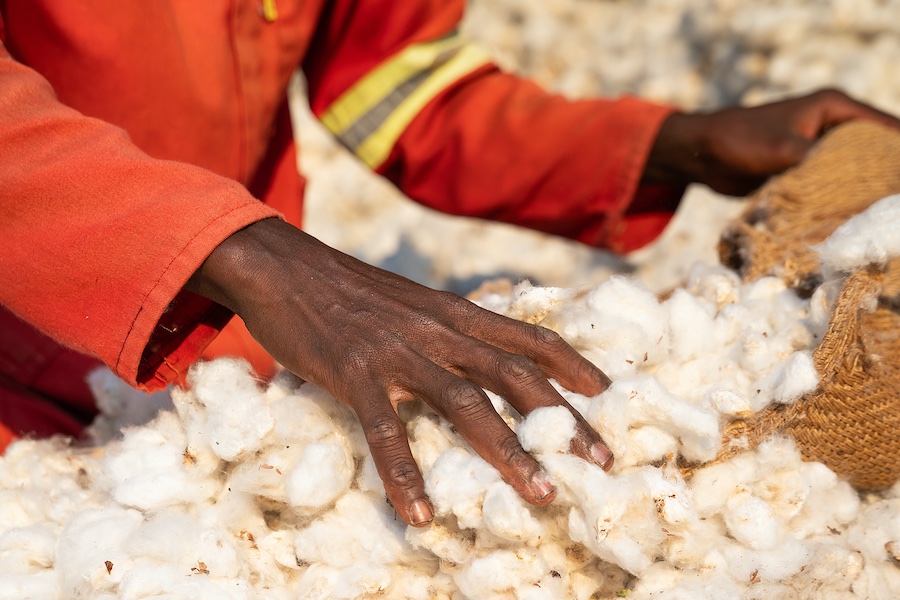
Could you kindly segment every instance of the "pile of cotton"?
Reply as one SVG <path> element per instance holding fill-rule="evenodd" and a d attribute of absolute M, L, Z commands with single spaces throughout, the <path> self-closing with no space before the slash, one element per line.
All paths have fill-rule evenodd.
<path fill-rule="evenodd" d="M 437 517 L 426 529 L 408 528 L 391 509 L 355 415 L 322 390 L 285 372 L 265 387 L 258 383 L 241 360 L 227 359 L 195 365 L 185 388 L 171 391 L 174 410 L 164 410 L 151 423 L 126 427 L 120 438 L 102 439 L 118 422 L 141 419 L 128 405 L 142 400 L 106 371 L 93 376 L 101 407 L 116 409 L 94 432 L 98 445 L 79 448 L 67 440 L 17 441 L 0 461 L 0 598 L 227 598 L 596 599 L 627 595 L 631 598 L 890 598 L 900 596 L 900 484 L 883 494 L 861 496 L 823 464 L 804 462 L 791 439 L 773 438 L 728 460 L 699 469 L 688 482 L 677 468 L 678 460 L 713 461 L 721 448 L 721 427 L 730 418 L 756 412 L 769 403 L 793 403 L 818 385 L 809 355 L 829 320 L 822 293 L 803 301 L 774 277 L 744 284 L 726 268 L 697 266 L 685 283 L 662 300 L 633 280 L 617 276 L 587 291 L 518 284 L 510 294 L 484 296 L 483 307 L 553 328 L 614 379 L 611 388 L 595 398 L 559 391 L 602 435 L 618 459 L 610 474 L 565 452 L 574 433 L 574 417 L 563 407 L 540 409 L 523 418 L 492 393 L 493 405 L 558 486 L 559 496 L 550 507 L 528 506 L 454 430 L 423 403 L 404 404 L 401 411 Z M 881 220 L 899 218 L 900 196 L 874 205 L 821 246 L 834 265 L 893 257 L 900 250 Z"/>
<path fill-rule="evenodd" d="M 489 396 L 526 448 L 543 464 L 560 491 L 553 505 L 539 509 L 523 502 L 449 425 L 422 404 L 402 406 L 413 450 L 437 514 L 430 528 L 411 529 L 396 517 L 386 498 L 356 417 L 322 390 L 284 373 L 263 387 L 238 360 L 200 364 L 190 373 L 190 388 L 146 399 L 104 371 L 91 379 L 103 415 L 89 430 L 95 442 L 87 447 L 64 439 L 16 442 L 0 460 L 0 599 L 126 598 L 259 599 L 331 598 L 562 599 L 900 598 L 900 484 L 885 493 L 860 495 L 823 464 L 803 462 L 792 440 L 776 437 L 727 461 L 699 469 L 687 482 L 677 468 L 679 458 L 702 463 L 718 455 L 724 423 L 773 403 L 793 403 L 818 384 L 809 358 L 828 321 L 826 294 L 800 299 L 775 278 L 745 284 L 723 267 L 689 266 L 698 257 L 711 264 L 720 226 L 741 208 L 695 188 L 661 243 L 628 260 L 637 265 L 636 277 L 608 277 L 631 267 L 619 258 L 507 226 L 440 217 L 406 202 L 388 185 L 367 173 L 311 123 L 296 101 L 305 172 L 311 173 L 308 222 L 311 232 L 336 246 L 431 285 L 467 292 L 485 278 L 530 276 L 554 288 L 521 283 L 509 294 L 484 296 L 484 307 L 553 328 L 615 380 L 612 388 L 594 399 L 561 391 L 603 436 L 618 459 L 610 474 L 563 452 L 574 431 L 572 417 L 562 409 L 542 409 L 523 419 L 498 396 Z M 900 111 L 900 80 L 891 75 L 899 51 L 900 3 L 893 1 L 573 0 L 471 0 L 463 29 L 492 50 L 503 65 L 570 96 L 635 94 L 692 109 L 765 99 L 824 85 L 840 87 L 887 110 Z M 897 254 L 897 200 L 874 207 L 823 245 L 821 251 L 834 272 Z M 683 280 L 663 301 L 655 292 Z"/>

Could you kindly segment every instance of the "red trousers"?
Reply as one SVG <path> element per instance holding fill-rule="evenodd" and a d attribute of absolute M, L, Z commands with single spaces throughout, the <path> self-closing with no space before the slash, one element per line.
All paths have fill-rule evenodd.
<path fill-rule="evenodd" d="M 87 375 L 102 364 L 99 360 L 65 348 L 0 306 L 0 455 L 13 440 L 22 437 L 46 437 L 56 434 L 64 434 L 77 437 L 96 415 L 97 411 L 93 396 L 86 382 Z M 250 361 L 259 376 L 267 378 L 274 374 L 275 362 L 251 337 L 239 318 L 234 318 L 205 351 L 203 357 L 209 359 L 224 355 L 241 356 Z"/>

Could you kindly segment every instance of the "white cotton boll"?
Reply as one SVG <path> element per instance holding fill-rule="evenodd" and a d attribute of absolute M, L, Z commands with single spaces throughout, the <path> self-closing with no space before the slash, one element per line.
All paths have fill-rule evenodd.
<path fill-rule="evenodd" d="M 568 452 L 570 444 L 576 433 L 576 421 L 569 409 L 563 406 L 538 408 L 530 413 L 518 426 L 517 435 L 522 446 L 526 451 L 538 454 L 559 453 Z"/>
<path fill-rule="evenodd" d="M 652 560 L 644 553 L 642 544 L 632 537 L 614 528 L 613 519 L 607 515 L 601 516 L 596 520 L 574 507 L 569 514 L 569 529 L 572 539 L 585 545 L 600 558 L 613 563 L 633 574 L 639 575 L 652 564 Z"/>
<path fill-rule="evenodd" d="M 628 451 L 624 457 L 616 457 L 616 464 L 618 468 L 641 465 L 655 462 L 677 452 L 678 446 L 678 440 L 663 429 L 653 426 L 633 427 L 628 431 L 627 442 Z"/>
<path fill-rule="evenodd" d="M 291 578 L 292 572 L 302 569 L 298 563 L 294 548 L 294 531 L 281 529 L 275 530 L 269 530 L 263 529 L 258 535 L 254 534 L 252 539 L 241 532 L 240 537 L 250 544 L 251 550 L 255 550 L 260 562 L 264 563 L 267 568 L 264 575 L 274 579 Z"/>
<path fill-rule="evenodd" d="M 274 425 L 274 420 L 257 381 L 253 377 L 248 362 L 238 359 L 221 358 L 214 361 L 196 363 L 189 372 L 187 380 L 191 395 L 206 409 L 203 416 L 210 446 L 217 455 L 226 460 L 232 461 L 242 454 L 255 451 L 261 447 L 263 439 Z M 172 396 L 178 402 L 178 393 Z"/>
<path fill-rule="evenodd" d="M 864 562 L 859 553 L 851 551 L 836 544 L 815 542 L 807 544 L 811 551 L 811 556 L 800 571 L 785 581 L 793 588 L 794 595 L 814 590 L 816 597 L 832 599 L 857 598 L 859 593 L 853 593 L 853 588 L 857 587 L 854 582 L 863 570 Z"/>
<path fill-rule="evenodd" d="M 711 266 L 696 262 L 689 271 L 685 287 L 690 293 L 702 297 L 719 309 L 728 304 L 735 304 L 739 298 L 740 279 L 734 271 L 721 266 Z"/>
<path fill-rule="evenodd" d="M 473 600 L 501 598 L 505 596 L 512 598 L 516 597 L 515 590 L 532 585 L 540 579 L 548 569 L 538 555 L 532 550 L 521 548 L 515 551 L 499 550 L 477 558 L 466 564 L 453 578 L 464 596 Z"/>
<path fill-rule="evenodd" d="M 564 389 L 557 381 L 551 379 L 550 382 L 553 387 L 574 410 L 583 416 L 587 414 L 596 397 L 587 397 L 575 392 Z"/>
<path fill-rule="evenodd" d="M 810 495 L 811 487 L 797 470 L 791 469 L 782 469 L 765 477 L 758 485 L 754 486 L 755 494 L 766 502 L 782 523 L 800 513 Z"/>
<path fill-rule="evenodd" d="M 475 536 L 473 531 L 469 530 L 461 531 L 439 522 L 433 522 L 429 527 L 421 528 L 408 527 L 405 538 L 413 548 L 425 549 L 442 560 L 455 564 L 464 564 L 471 560 L 475 551 Z"/>
<path fill-rule="evenodd" d="M 338 500 L 333 510 L 326 513 L 297 533 L 295 540 L 295 551 L 298 560 L 305 563 L 324 563 L 340 569 L 347 568 L 358 562 L 363 561 L 386 565 L 405 559 L 413 560 L 411 549 L 404 542 L 404 531 L 407 527 L 382 497 L 375 497 L 354 491 L 350 491 Z"/>
<path fill-rule="evenodd" d="M 415 416 L 408 424 L 407 428 L 410 433 L 411 450 L 420 469 L 424 472 L 430 471 L 438 457 L 449 449 L 462 443 L 462 438 L 451 430 L 448 422 L 442 419 L 434 413 Z"/>
<path fill-rule="evenodd" d="M 346 447 L 335 440 L 330 442 L 322 442 L 310 444 L 304 448 L 300 461 L 287 477 L 285 488 L 290 504 L 295 507 L 317 510 L 326 506 L 348 490 L 355 474 L 355 465 Z"/>
<path fill-rule="evenodd" d="M 744 304 L 752 308 L 757 307 L 761 309 L 766 313 L 771 312 L 765 310 L 764 307 L 770 307 L 787 288 L 786 284 L 781 278 L 773 276 L 766 276 L 744 284 L 741 289 L 741 297 Z"/>
<path fill-rule="evenodd" d="M 575 347 L 613 379 L 633 374 L 639 366 L 655 364 L 666 353 L 667 319 L 666 310 L 661 306 L 653 293 L 622 277 L 613 277 L 589 292 L 584 302 L 589 312 L 573 309 L 554 315 L 546 321 L 549 326 L 558 331 Z"/>
<path fill-rule="evenodd" d="M 393 583 L 393 571 L 382 565 L 362 561 L 341 570 L 339 576 L 331 581 L 332 586 L 327 597 L 337 600 L 351 600 L 355 599 L 382 596 L 389 596 Z"/>
<path fill-rule="evenodd" d="M 520 496 L 507 484 L 501 481 L 494 484 L 488 489 L 485 495 L 482 509 L 484 524 L 491 533 L 506 540 L 517 542 L 523 542 L 537 537 L 544 531 L 541 523 L 535 519 Z"/>
<path fill-rule="evenodd" d="M 616 456 L 625 455 L 628 451 L 626 444 L 628 427 L 651 425 L 664 430 L 677 437 L 681 443 L 681 453 L 688 459 L 694 461 L 707 461 L 715 457 L 721 441 L 717 416 L 710 411 L 693 406 L 682 399 L 668 392 L 655 378 L 646 375 L 612 382 L 612 386 L 603 394 L 601 402 L 595 403 L 587 419 L 603 437 Z"/>
<path fill-rule="evenodd" d="M 511 429 L 515 428 L 517 421 L 513 414 L 518 415 L 518 413 L 503 398 L 489 390 L 483 390 L 490 401 L 494 410 L 504 421 Z"/>
<path fill-rule="evenodd" d="M 333 431 L 344 439 L 354 456 L 363 456 L 369 453 L 368 443 L 357 416 L 353 410 L 338 401 L 327 391 L 317 386 L 307 383 L 298 389 L 298 394 L 320 408 L 328 417 Z"/>
<path fill-rule="evenodd" d="M 85 511 L 72 517 L 60 534 L 57 550 L 56 568 L 59 573 L 64 597 L 89 597 L 95 590 L 112 590 L 134 563 L 134 558 L 128 555 L 121 544 L 143 523 L 143 516 L 136 510 L 112 507 Z M 114 566 L 108 567 L 107 560 Z"/>
<path fill-rule="evenodd" d="M 253 460 L 246 460 L 238 464 L 232 471 L 226 485 L 229 490 L 265 497 L 280 502 L 288 503 L 288 496 L 286 490 L 286 484 L 288 476 L 300 460 L 304 450 L 302 445 L 296 443 L 290 446 L 277 446 L 269 448 L 255 456 Z"/>
<path fill-rule="evenodd" d="M 770 391 L 774 384 L 775 373 L 770 371 L 770 367 L 778 361 L 777 357 L 773 356 L 771 341 L 768 336 L 768 332 L 760 330 L 760 326 L 756 325 L 746 329 L 741 338 L 741 355 L 739 364 L 744 371 L 752 376 L 761 377 L 762 381 L 755 382 L 756 388 L 756 394 L 750 398 L 751 407 L 754 412 L 760 409 L 768 403 Z"/>
<path fill-rule="evenodd" d="M 359 491 L 369 493 L 376 496 L 385 496 L 384 486 L 373 459 L 369 453 L 359 459 L 359 467 L 357 471 L 355 486 Z"/>
<path fill-rule="evenodd" d="M 180 568 L 183 573 L 190 573 L 194 567 L 209 572 L 202 574 L 218 578 L 235 578 L 242 573 L 242 561 L 234 545 L 235 537 L 216 523 L 211 525 L 203 524 L 194 516 L 169 509 L 156 513 L 122 543 L 129 555 L 162 563 L 169 563 Z M 199 568 L 197 563 L 203 563 L 203 567 Z"/>
<path fill-rule="evenodd" d="M 703 517 L 708 517 L 719 513 L 733 495 L 747 489 L 747 486 L 757 479 L 759 472 L 758 462 L 753 452 L 748 452 L 737 456 L 727 461 L 702 468 L 696 471 L 691 479 L 691 487 L 693 491 L 694 503 L 699 515 Z"/>
<path fill-rule="evenodd" d="M 0 597 L 4 600 L 38 600 L 63 599 L 67 596 L 61 592 L 58 574 L 50 569 L 40 572 L 27 574 L 9 574 L 3 573 L 0 577 Z M 91 597 L 104 600 L 110 597 L 103 595 L 96 595 Z"/>
<path fill-rule="evenodd" d="M 120 434 L 125 427 L 145 424 L 153 419 L 159 412 L 173 407 L 171 396 L 167 390 L 150 394 L 139 391 L 129 385 L 106 367 L 101 367 L 89 373 L 86 380 L 94 397 L 99 414 L 85 432 L 94 443 L 99 445 L 108 442 Z"/>
<path fill-rule="evenodd" d="M 123 600 L 138 600 L 148 598 L 190 598 L 194 600 L 255 600 L 259 597 L 253 591 L 249 583 L 236 580 L 216 579 L 203 572 L 203 566 L 198 564 L 195 571 L 171 564 L 143 563 L 133 567 L 123 577 L 118 590 L 119 597 Z"/>
<path fill-rule="evenodd" d="M 775 547 L 781 540 L 783 536 L 779 523 L 768 504 L 744 489 L 731 497 L 726 504 L 723 515 L 730 534 L 737 540 L 755 550 L 769 550 Z"/>
<path fill-rule="evenodd" d="M 301 386 L 305 384 L 305 381 L 293 373 L 285 369 L 280 369 L 269 382 L 264 391 L 264 395 L 268 404 L 273 405 L 283 399 L 296 393 Z"/>
<path fill-rule="evenodd" d="M 807 351 L 794 353 L 787 362 L 780 374 L 772 393 L 772 400 L 779 403 L 786 404 L 792 403 L 804 395 L 815 391 L 819 383 L 819 377 L 814 365 L 811 353 Z"/>
<path fill-rule="evenodd" d="M 201 502 L 213 496 L 221 484 L 212 473 L 217 461 L 197 459 L 205 452 L 187 448 L 181 425 L 173 413 L 161 413 L 153 427 L 144 427 L 128 430 L 123 440 L 118 444 L 110 447 L 102 470 L 110 483 L 112 496 L 120 503 L 144 510 L 156 509 L 176 503 L 187 502 Z"/>
<path fill-rule="evenodd" d="M 714 327 L 715 307 L 702 299 L 694 296 L 682 289 L 677 289 L 663 305 L 668 312 L 669 332 L 669 344 L 670 360 L 677 361 L 686 361 L 693 358 L 702 357 L 706 355 L 714 338 Z"/>
<path fill-rule="evenodd" d="M 698 519 L 694 508 L 692 495 L 684 480 L 674 470 L 676 477 L 667 477 L 661 469 L 654 469 L 646 468 L 639 471 L 647 487 L 659 517 L 668 524 L 680 529 L 695 527 Z"/>
<path fill-rule="evenodd" d="M 335 431 L 335 425 L 329 415 L 317 404 L 300 395 L 290 394 L 272 403 L 269 409 L 274 422 L 274 426 L 267 440 L 270 444 L 288 445 L 297 444 L 307 441 L 314 441 L 322 439 Z"/>
<path fill-rule="evenodd" d="M 724 540 L 720 550 L 728 563 L 728 569 L 733 578 L 738 581 L 749 581 L 754 573 L 759 579 L 773 582 L 782 581 L 800 572 L 811 559 L 811 550 L 802 542 L 787 536 L 781 543 L 771 549 L 765 550 L 754 550 L 744 546 Z"/>
<path fill-rule="evenodd" d="M 535 286 L 526 280 L 515 286 L 512 293 L 512 303 L 507 313 L 512 318 L 530 323 L 539 323 L 549 314 L 552 308 L 570 299 L 575 294 L 573 290 L 563 288 Z"/>
<path fill-rule="evenodd" d="M 640 600 L 662 598 L 666 600 L 743 600 L 745 589 L 726 575 L 715 571 L 707 572 L 676 568 L 664 562 L 658 562 L 649 567 L 634 584 L 626 598 Z"/>
<path fill-rule="evenodd" d="M 37 574 L 54 566 L 55 561 L 58 532 L 44 525 L 35 525 L 28 527 L 9 529 L 0 534 L 0 572 L 4 577 L 15 574 Z"/>
<path fill-rule="evenodd" d="M 45 518 L 45 501 L 43 494 L 34 491 L 0 490 L 0 531 L 31 526 Z"/>
<path fill-rule="evenodd" d="M 836 474 L 821 463 L 803 462 L 797 467 L 804 480 L 810 487 L 810 492 L 800 513 L 791 520 L 791 527 L 798 535 L 807 532 L 809 536 L 814 533 L 825 535 L 848 524 L 857 519 L 861 506 L 859 495 L 846 480 L 840 480 Z"/>
<path fill-rule="evenodd" d="M 890 562 L 900 543 L 900 499 L 890 499 L 871 504 L 862 509 L 858 520 L 848 528 L 847 537 L 848 544 L 851 548 L 861 551 L 867 559 Z M 887 544 L 893 544 L 893 548 Z"/>
<path fill-rule="evenodd" d="M 873 204 L 864 211 L 853 216 L 840 226 L 823 242 L 815 247 L 826 270 L 848 272 L 872 263 L 884 266 L 889 259 L 900 256 L 900 238 L 897 234 L 897 228 L 900 221 L 900 195 L 893 195 L 884 198 Z"/>
<path fill-rule="evenodd" d="M 500 480 L 500 476 L 494 468 L 480 457 L 460 448 L 451 448 L 436 460 L 432 470 L 425 475 L 425 489 L 433 504 L 436 515 L 444 516 L 450 514 L 456 515 L 460 528 L 478 528 L 482 522 L 482 505 L 485 493 L 489 487 Z"/>
<path fill-rule="evenodd" d="M 557 456 L 546 457 L 545 466 L 567 493 L 561 500 L 575 505 L 569 512 L 568 528 L 571 539 L 583 544 L 599 557 L 638 575 L 651 563 L 666 535 L 661 526 L 649 479 L 662 477 L 658 469 L 646 467 L 615 477 L 610 477 L 597 467 L 580 461 L 576 463 L 566 459 L 571 457 Z"/>
<path fill-rule="evenodd" d="M 736 391 L 728 389 L 718 389 L 710 392 L 708 396 L 708 403 L 713 410 L 720 414 L 728 416 L 744 416 L 749 415 L 751 411 L 750 404 L 744 395 Z"/>

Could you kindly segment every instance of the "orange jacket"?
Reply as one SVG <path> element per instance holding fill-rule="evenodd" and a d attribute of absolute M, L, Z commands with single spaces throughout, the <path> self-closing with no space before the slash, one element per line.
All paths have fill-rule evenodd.
<path fill-rule="evenodd" d="M 297 172 L 286 94 L 289 78 L 299 65 L 307 78 L 311 107 L 344 144 L 414 199 L 442 211 L 511 222 L 623 251 L 644 244 L 661 231 L 680 197 L 681 189 L 638 187 L 643 166 L 659 126 L 671 109 L 631 98 L 570 102 L 503 72 L 455 33 L 464 0 L 227 0 L 135 2 L 116 0 L 0 0 L 0 261 L 0 303 L 62 343 L 103 360 L 123 378 L 146 389 L 156 389 L 177 378 L 231 316 L 225 309 L 180 289 L 213 248 L 235 230 L 274 214 L 300 225 L 303 180 Z"/>

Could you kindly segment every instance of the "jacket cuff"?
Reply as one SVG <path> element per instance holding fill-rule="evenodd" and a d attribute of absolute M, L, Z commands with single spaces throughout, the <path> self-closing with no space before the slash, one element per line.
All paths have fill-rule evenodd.
<path fill-rule="evenodd" d="M 232 317 L 231 311 L 205 298 L 182 290 L 187 281 L 216 247 L 234 232 L 262 219 L 279 216 L 276 211 L 260 202 L 254 201 L 242 205 L 217 218 L 194 236 L 171 263 L 145 300 L 125 340 L 114 369 L 117 375 L 138 388 L 149 392 L 156 391 L 182 379 L 188 367 L 199 358 L 203 350 Z"/>

